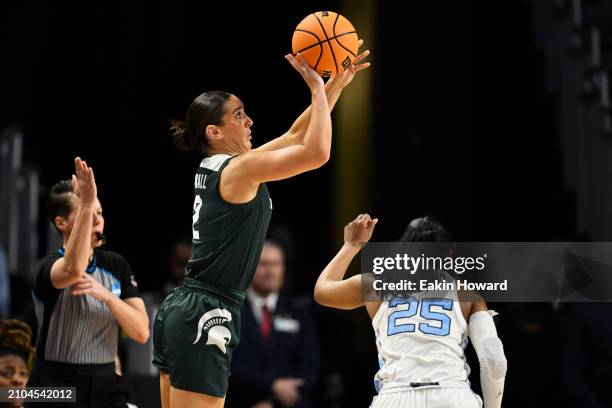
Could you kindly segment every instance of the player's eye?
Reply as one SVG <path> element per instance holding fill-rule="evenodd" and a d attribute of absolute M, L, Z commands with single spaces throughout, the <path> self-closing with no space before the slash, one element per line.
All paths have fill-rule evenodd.
<path fill-rule="evenodd" d="M 236 118 L 241 118 L 242 117 L 241 112 L 239 112 L 236 114 Z"/>

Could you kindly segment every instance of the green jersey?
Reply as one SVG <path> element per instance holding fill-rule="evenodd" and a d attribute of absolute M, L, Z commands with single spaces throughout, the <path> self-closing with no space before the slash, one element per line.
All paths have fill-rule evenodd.
<path fill-rule="evenodd" d="M 235 204 L 225 201 L 221 196 L 219 190 L 219 182 L 222 172 L 233 157 L 222 153 L 206 158 L 202 161 L 195 177 L 195 198 L 193 212 L 193 255 L 187 266 L 188 278 L 208 283 L 231 290 L 246 291 L 256 270 L 271 217 L 272 203 L 266 184 L 261 183 L 254 199 L 247 203 Z"/>

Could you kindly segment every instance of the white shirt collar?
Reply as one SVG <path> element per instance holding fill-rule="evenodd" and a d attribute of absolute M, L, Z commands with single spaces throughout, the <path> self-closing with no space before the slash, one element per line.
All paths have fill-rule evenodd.
<path fill-rule="evenodd" d="M 252 311 L 257 321 L 261 322 L 262 313 L 263 305 L 267 306 L 268 309 L 272 314 L 276 309 L 279 295 L 278 292 L 271 293 L 270 295 L 264 298 L 255 291 L 250 287 L 247 290 L 247 299 L 249 300 Z"/>

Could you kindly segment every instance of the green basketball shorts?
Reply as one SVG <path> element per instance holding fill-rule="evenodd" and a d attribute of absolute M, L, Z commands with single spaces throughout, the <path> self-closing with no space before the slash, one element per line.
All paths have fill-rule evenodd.
<path fill-rule="evenodd" d="M 241 311 L 244 293 L 225 290 L 199 281 L 187 279 L 184 285 L 173 290 L 162 303 L 154 321 L 153 334 L 154 351 L 153 356 L 153 364 L 163 372 L 169 374 L 171 385 L 175 388 L 209 395 L 222 398 L 226 394 L 230 372 L 232 354 L 239 342 Z"/>

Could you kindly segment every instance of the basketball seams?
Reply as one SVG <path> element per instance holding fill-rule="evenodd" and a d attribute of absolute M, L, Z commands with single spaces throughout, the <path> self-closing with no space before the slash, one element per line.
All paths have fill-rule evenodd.
<path fill-rule="evenodd" d="M 317 43 L 308 46 L 304 48 L 294 52 L 294 54 L 301 53 L 317 46 L 330 41 L 338 38 L 341 37 L 352 34 L 356 34 L 356 31 L 349 31 L 351 32 L 346 32 L 336 36 L 329 38 L 329 40 L 323 40 Z M 294 31 L 297 31 L 309 33 L 314 35 L 314 33 L 301 29 L 297 29 Z M 355 55 L 349 49 L 348 51 L 352 53 L 351 54 Z"/>
<path fill-rule="evenodd" d="M 314 67 L 315 71 L 322 57 L 323 53 L 323 48 L 321 39 L 314 33 L 310 31 L 298 28 L 294 31 L 298 31 L 303 32 L 312 35 L 317 39 L 318 43 L 314 44 L 296 52 L 295 54 L 306 51 L 307 50 L 316 46 L 317 45 L 319 45 L 320 49 L 319 55 L 316 63 Z"/>
<path fill-rule="evenodd" d="M 318 42 L 322 42 L 322 40 L 314 33 L 310 31 L 299 28 L 296 28 L 295 31 L 303 32 L 314 36 L 317 40 Z M 313 46 L 316 45 L 315 43 Z"/>
<path fill-rule="evenodd" d="M 336 26 L 340 16 L 340 14 L 337 14 L 337 17 L 335 21 L 334 22 L 332 30 L 333 32 L 333 39 L 335 39 L 337 44 L 339 45 L 348 52 L 354 57 L 356 57 L 356 54 L 354 53 L 342 44 L 338 39 L 339 36 L 336 35 Z M 352 33 L 356 33 L 354 30 Z"/>
<path fill-rule="evenodd" d="M 313 13 L 323 32 L 327 40 L 334 64 L 336 68 L 336 74 L 338 74 L 339 73 L 338 66 L 333 48 L 331 45 L 330 41 L 324 26 L 319 18 L 316 14 L 317 13 Z"/>

